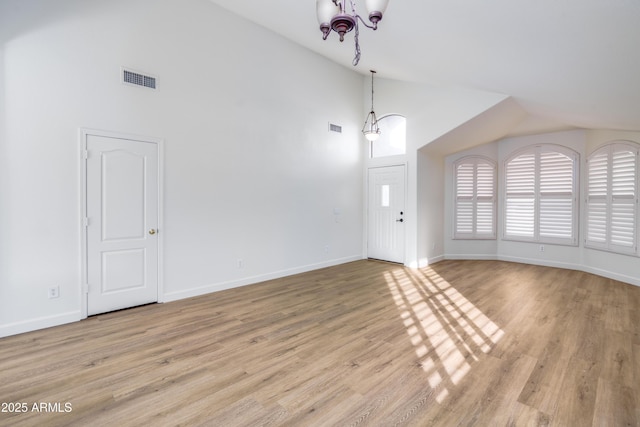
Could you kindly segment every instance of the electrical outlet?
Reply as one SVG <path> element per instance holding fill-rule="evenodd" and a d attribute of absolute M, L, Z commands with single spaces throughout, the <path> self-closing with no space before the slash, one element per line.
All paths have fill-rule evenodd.
<path fill-rule="evenodd" d="M 330 248 L 329 245 L 325 245 L 324 247 L 324 251 L 325 253 L 329 253 Z"/>
<path fill-rule="evenodd" d="M 244 263 L 243 259 L 237 259 L 237 268 L 239 269 L 243 269 L 244 267 Z"/>
<path fill-rule="evenodd" d="M 51 299 L 58 298 L 59 296 L 59 286 L 53 286 L 48 289 L 48 298 Z"/>
<path fill-rule="evenodd" d="M 545 250 L 545 246 L 544 245 L 540 245 L 539 247 L 539 251 L 542 252 L 546 251 Z"/>

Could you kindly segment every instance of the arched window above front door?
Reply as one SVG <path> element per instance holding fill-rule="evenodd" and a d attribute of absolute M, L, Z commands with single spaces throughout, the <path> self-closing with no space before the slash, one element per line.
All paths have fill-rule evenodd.
<path fill-rule="evenodd" d="M 382 117 L 378 119 L 378 123 L 381 133 L 378 139 L 371 142 L 370 153 L 370 158 L 377 158 L 398 155 L 404 155 L 406 152 L 406 117 L 395 114 L 390 114 Z"/>

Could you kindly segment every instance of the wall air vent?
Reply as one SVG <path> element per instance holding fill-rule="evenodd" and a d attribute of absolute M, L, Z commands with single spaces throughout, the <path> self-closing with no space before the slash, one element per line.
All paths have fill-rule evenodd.
<path fill-rule="evenodd" d="M 329 131 L 333 132 L 342 133 L 342 127 L 338 125 L 330 123 L 329 124 Z"/>
<path fill-rule="evenodd" d="M 146 75 L 126 69 L 122 68 L 122 79 L 123 83 L 135 85 L 153 89 L 156 89 L 156 78 L 152 76 Z"/>

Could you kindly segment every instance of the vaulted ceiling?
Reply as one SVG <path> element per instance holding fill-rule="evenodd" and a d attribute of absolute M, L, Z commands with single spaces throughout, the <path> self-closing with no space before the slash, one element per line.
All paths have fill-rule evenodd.
<path fill-rule="evenodd" d="M 531 115 L 530 122 L 540 122 L 542 127 L 572 127 L 602 129 L 640 130 L 640 1 L 634 0 L 391 0 L 377 31 L 361 28 L 360 35 L 362 58 L 355 71 L 368 75 L 369 69 L 377 69 L 379 77 L 428 84 L 463 87 L 509 95 Z M 340 43 L 335 32 L 324 42 L 317 25 L 314 0 L 210 0 L 218 5 L 238 14 L 338 63 L 351 68 L 354 45 L 352 32 Z M 364 0 L 357 2 L 358 10 L 364 11 Z"/>

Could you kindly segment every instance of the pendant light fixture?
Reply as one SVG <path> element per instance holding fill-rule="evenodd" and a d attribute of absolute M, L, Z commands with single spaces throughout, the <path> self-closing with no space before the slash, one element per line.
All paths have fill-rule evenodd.
<path fill-rule="evenodd" d="M 344 41 L 344 35 L 355 28 L 355 55 L 353 61 L 354 67 L 358 64 L 360 57 L 359 35 L 358 20 L 368 28 L 376 30 L 378 23 L 382 18 L 388 4 L 388 0 L 366 0 L 365 3 L 369 15 L 368 16 L 371 25 L 367 24 L 360 15 L 357 14 L 355 0 L 316 0 L 316 8 L 317 16 L 321 32 L 325 41 L 332 30 L 338 33 L 341 41 Z M 348 4 L 350 11 L 347 7 Z"/>
<path fill-rule="evenodd" d="M 370 69 L 371 75 L 371 112 L 367 115 L 362 131 L 365 137 L 369 141 L 375 141 L 379 136 L 381 132 L 380 131 L 373 104 L 374 92 L 374 86 L 373 82 L 375 71 Z"/>

